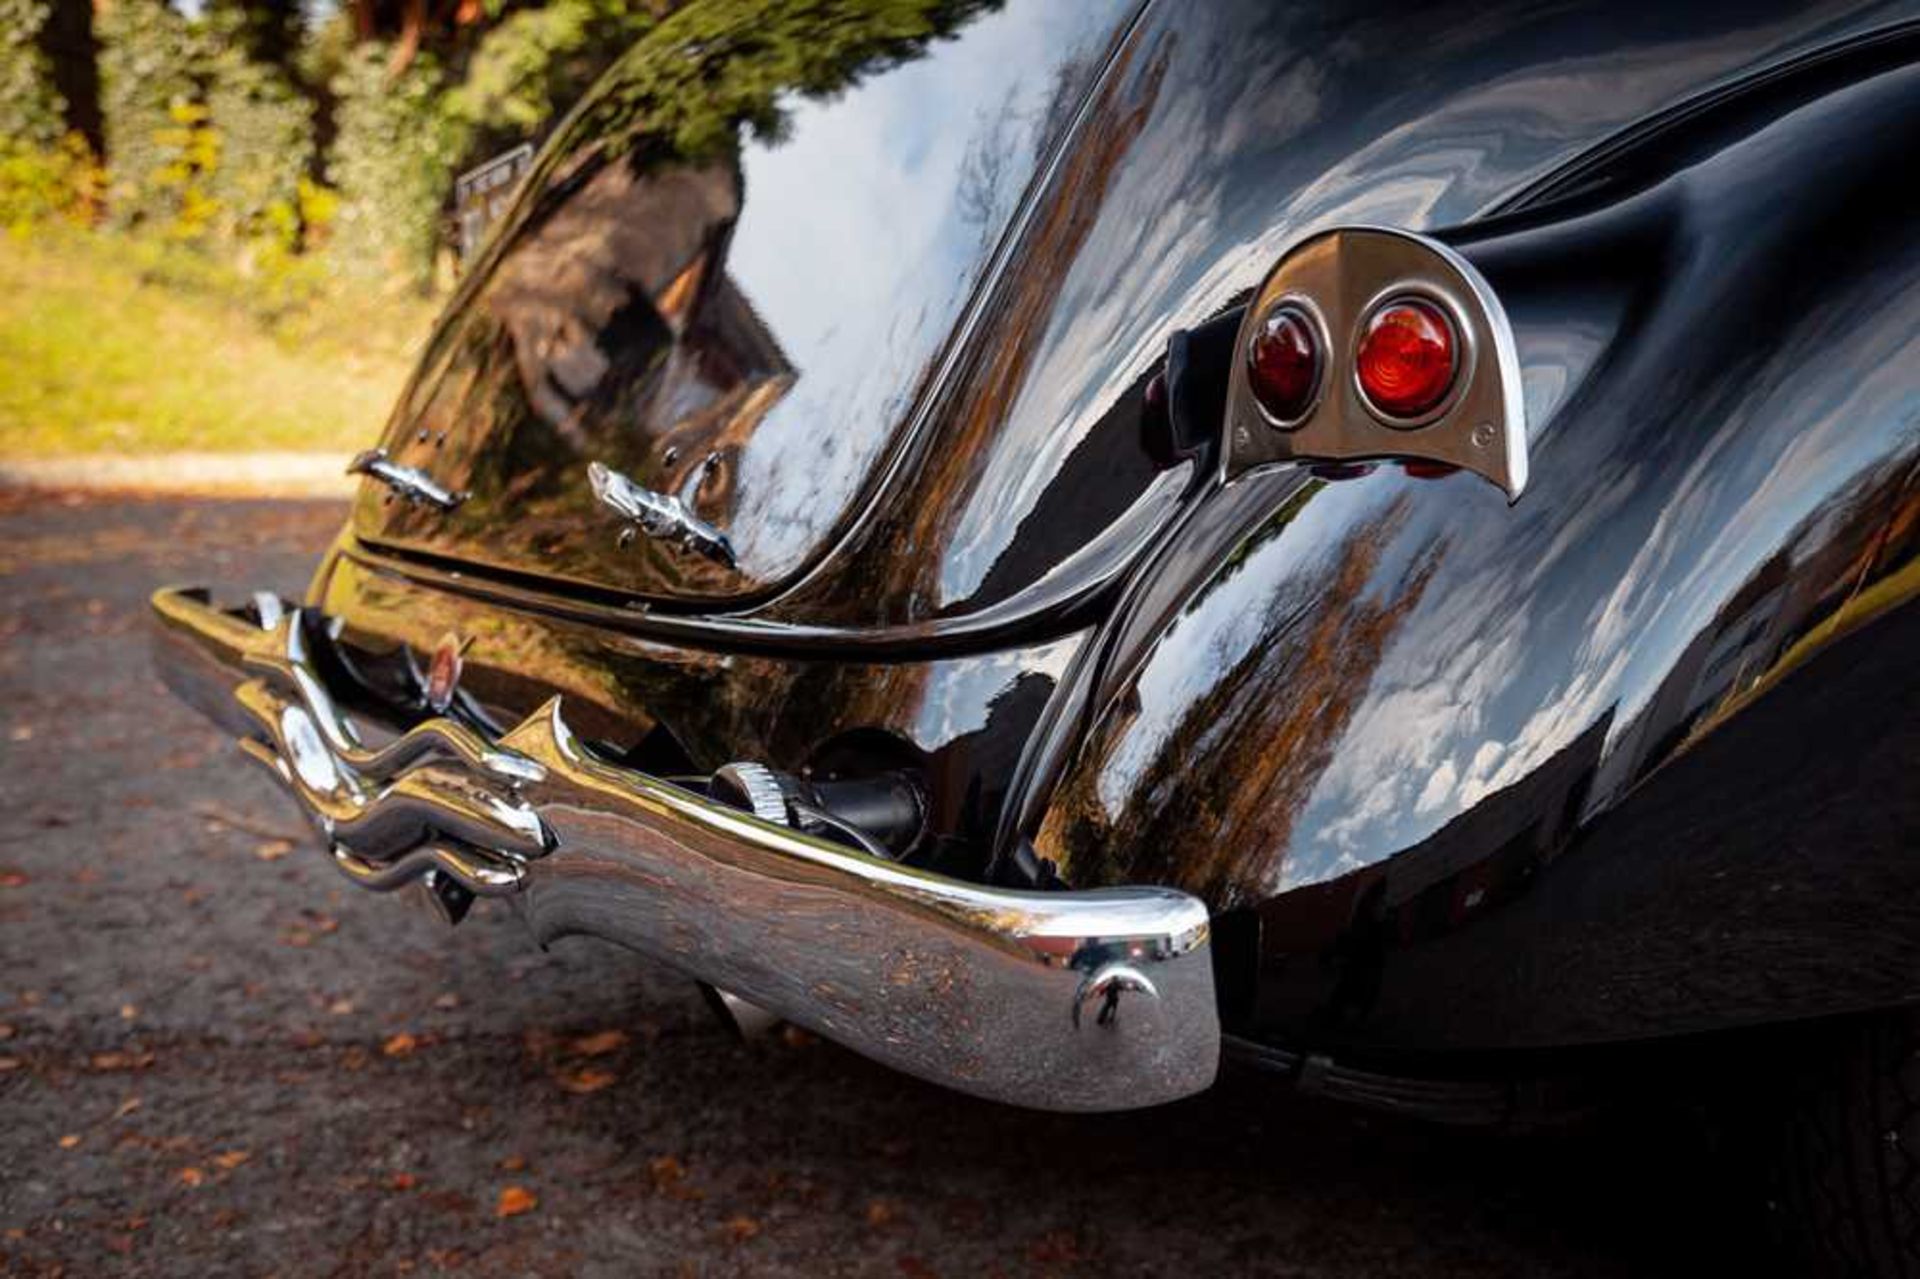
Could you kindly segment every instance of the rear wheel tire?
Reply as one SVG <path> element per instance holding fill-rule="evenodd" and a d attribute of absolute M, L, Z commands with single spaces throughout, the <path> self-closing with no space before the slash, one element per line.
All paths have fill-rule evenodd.
<path fill-rule="evenodd" d="M 1920 1279 L 1920 1013 L 1903 1010 L 1833 1027 L 1792 1057 L 1786 1080 L 1786 1110 L 1776 1136 L 1773 1201 L 1781 1213 L 1785 1229 L 1819 1274 L 1887 1279 Z"/>

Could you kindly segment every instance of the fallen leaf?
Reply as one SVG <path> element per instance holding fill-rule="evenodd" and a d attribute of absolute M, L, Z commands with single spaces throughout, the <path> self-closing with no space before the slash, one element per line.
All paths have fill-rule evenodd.
<path fill-rule="evenodd" d="M 500 1160 L 497 1166 L 501 1171 L 518 1172 L 524 1170 L 528 1162 L 524 1156 L 517 1154 L 511 1154 Z"/>
<path fill-rule="evenodd" d="M 575 1095 L 586 1095 L 600 1091 L 617 1081 L 617 1076 L 612 1072 L 590 1067 L 586 1067 L 573 1071 L 563 1072 L 555 1076 L 555 1081 L 562 1090 Z"/>
<path fill-rule="evenodd" d="M 0 887 L 11 888 L 17 888 L 26 885 L 29 881 L 27 875 L 22 872 L 10 870 L 0 873 Z"/>
<path fill-rule="evenodd" d="M 61 1149 L 68 1150 L 74 1149 L 80 1144 L 81 1138 L 78 1134 L 65 1134 L 58 1139 L 58 1144 Z"/>
<path fill-rule="evenodd" d="M 616 1051 L 624 1046 L 628 1041 L 628 1033 L 617 1029 L 611 1029 L 576 1039 L 569 1045 L 570 1051 L 576 1055 L 591 1057 L 605 1055 Z"/>
<path fill-rule="evenodd" d="M 414 1174 L 403 1171 L 395 1171 L 389 1178 L 387 1184 L 390 1189 L 396 1191 L 404 1191 L 412 1189 L 416 1184 L 416 1178 Z"/>
<path fill-rule="evenodd" d="M 259 843 L 254 850 L 256 857 L 264 861 L 276 861 L 292 853 L 297 845 L 291 840 L 280 838 L 274 838 Z"/>
<path fill-rule="evenodd" d="M 88 1062 L 93 1070 L 105 1072 L 112 1071 L 138 1069 L 150 1066 L 154 1060 L 154 1054 L 150 1052 L 135 1052 L 109 1051 L 92 1054 Z"/>
<path fill-rule="evenodd" d="M 137 1006 L 130 1003 L 120 1005 L 119 1012 L 119 1016 L 124 1020 L 134 1020 L 138 1015 L 138 1010 Z"/>
<path fill-rule="evenodd" d="M 538 1200 L 534 1193 L 519 1185 L 509 1185 L 501 1190 L 496 1205 L 496 1217 L 505 1218 L 522 1214 L 531 1210 L 537 1206 Z"/>
<path fill-rule="evenodd" d="M 13 1025 L 6 1023 L 0 1023 L 0 1041 L 11 1039 L 16 1032 Z"/>
<path fill-rule="evenodd" d="M 433 1008 L 441 1010 L 451 1010 L 459 1007 L 461 1003 L 459 996 L 451 992 L 447 992 L 436 997 L 432 1002 Z"/>
<path fill-rule="evenodd" d="M 896 1219 L 898 1212 L 897 1207 L 889 1200 L 876 1198 L 868 1202 L 866 1209 L 866 1220 L 868 1225 L 874 1227 L 883 1227 L 891 1223 Z"/>
<path fill-rule="evenodd" d="M 724 1229 L 729 1239 L 735 1243 L 742 1243 L 752 1239 L 761 1233 L 762 1227 L 758 1221 L 745 1215 L 738 1215 L 726 1221 Z"/>
<path fill-rule="evenodd" d="M 383 1043 L 382 1051 L 385 1056 L 392 1058 L 403 1058 L 412 1055 L 418 1046 L 418 1040 L 411 1033 L 401 1032 L 391 1036 Z"/>
<path fill-rule="evenodd" d="M 211 804 L 203 804 L 195 807 L 194 811 L 212 826 L 235 829 L 262 839 L 277 839 L 292 843 L 297 843 L 297 837 L 286 832 L 285 828 L 277 828 L 258 822 Z"/>
<path fill-rule="evenodd" d="M 128 1098 L 119 1105 L 114 1112 L 112 1118 L 116 1120 L 126 1117 L 140 1108 L 142 1103 L 140 1098 L 136 1096 Z"/>
<path fill-rule="evenodd" d="M 7 1056 L 5 1057 L 0 1057 L 0 1072 L 8 1072 L 18 1069 L 22 1063 L 20 1058 Z"/>
<path fill-rule="evenodd" d="M 15 742 L 25 742 L 33 739 L 36 730 L 30 725 L 21 724 L 15 727 L 9 732 L 10 739 Z"/>
<path fill-rule="evenodd" d="M 355 1011 L 355 1004 L 351 999 L 340 998 L 333 1001 L 328 1007 L 328 1012 L 334 1015 L 349 1015 Z"/>
<path fill-rule="evenodd" d="M 232 1149 L 213 1156 L 213 1162 L 224 1170 L 232 1170 L 247 1162 L 250 1157 L 250 1152 L 244 1149 Z"/>
<path fill-rule="evenodd" d="M 200 1168 L 192 1166 L 188 1166 L 180 1169 L 176 1175 L 178 1180 L 183 1184 L 189 1187 L 199 1187 L 205 1180 L 205 1175 Z"/>

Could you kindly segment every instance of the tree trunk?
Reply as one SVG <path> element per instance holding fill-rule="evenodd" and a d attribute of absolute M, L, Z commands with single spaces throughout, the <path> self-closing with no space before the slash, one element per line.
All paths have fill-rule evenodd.
<path fill-rule="evenodd" d="M 105 155 L 105 143 L 98 66 L 98 46 L 94 35 L 92 0 L 54 0 L 48 17 L 38 34 L 38 44 L 49 61 L 54 85 L 64 101 L 64 123 L 68 130 L 82 135 L 97 158 Z"/>

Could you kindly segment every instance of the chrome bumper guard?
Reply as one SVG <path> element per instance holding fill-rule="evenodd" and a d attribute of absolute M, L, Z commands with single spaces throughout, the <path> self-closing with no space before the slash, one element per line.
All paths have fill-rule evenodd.
<path fill-rule="evenodd" d="M 172 690 L 239 738 L 241 747 L 294 795 L 343 874 L 378 891 L 416 881 L 514 901 L 540 941 L 591 933 L 651 956 L 891 1067 L 978 1096 L 1053 1111 L 1104 1111 L 1156 1105 L 1202 1090 L 1214 1080 L 1220 1051 L 1206 908 L 1190 895 L 1154 886 L 1042 892 L 995 889 L 927 873 L 761 820 L 682 786 L 600 759 L 568 730 L 558 697 L 496 740 L 453 718 L 430 718 L 377 748 L 368 746 L 327 685 L 328 672 L 341 669 L 324 618 L 257 596 L 252 617 L 219 610 L 201 593 L 167 589 L 154 595 L 157 665 Z"/>

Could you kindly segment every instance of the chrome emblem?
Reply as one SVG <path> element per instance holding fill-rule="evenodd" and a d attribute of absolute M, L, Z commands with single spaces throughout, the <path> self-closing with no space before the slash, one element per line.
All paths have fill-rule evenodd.
<path fill-rule="evenodd" d="M 467 643 L 449 632 L 437 644 L 431 658 L 425 681 L 425 699 L 430 709 L 437 713 L 444 713 L 452 704 L 463 668 L 463 653 Z"/>

